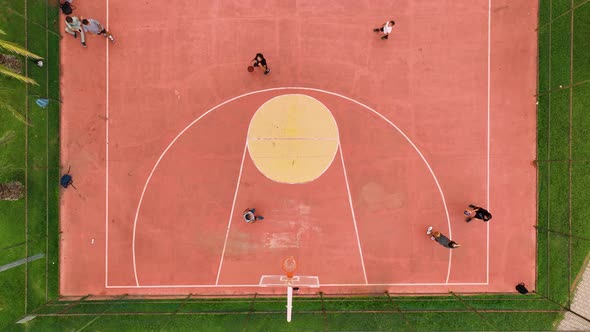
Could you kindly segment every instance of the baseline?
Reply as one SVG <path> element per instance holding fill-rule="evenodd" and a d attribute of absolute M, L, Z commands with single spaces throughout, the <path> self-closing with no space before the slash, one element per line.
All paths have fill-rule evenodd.
<path fill-rule="evenodd" d="M 490 285 L 487 283 L 479 283 L 475 282 L 473 283 L 392 283 L 388 284 L 386 283 L 364 284 L 319 284 L 319 287 L 376 287 L 399 286 L 479 286 Z M 136 286 L 132 285 L 126 286 L 109 286 L 106 288 L 117 289 L 142 289 L 165 288 L 227 288 L 250 287 L 260 287 L 260 284 L 229 284 L 225 285 L 150 285 Z"/>

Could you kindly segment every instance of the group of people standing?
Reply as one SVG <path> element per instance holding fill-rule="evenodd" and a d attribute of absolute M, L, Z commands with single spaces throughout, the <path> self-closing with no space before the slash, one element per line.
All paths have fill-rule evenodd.
<path fill-rule="evenodd" d="M 113 44 L 115 41 L 113 35 L 97 20 L 90 18 L 71 16 L 70 15 L 75 7 L 72 4 L 72 0 L 66 0 L 62 3 L 59 3 L 63 13 L 67 15 L 65 19 L 66 26 L 64 30 L 75 38 L 80 37 L 80 41 L 83 47 L 87 47 L 86 40 L 86 33 L 91 33 L 97 35 L 101 35 L 109 39 Z"/>

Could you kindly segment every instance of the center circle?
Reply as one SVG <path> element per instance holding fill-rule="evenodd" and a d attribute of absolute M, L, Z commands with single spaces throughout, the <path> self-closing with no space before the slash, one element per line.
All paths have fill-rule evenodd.
<path fill-rule="evenodd" d="M 268 178 L 276 182 L 292 184 L 311 182 L 321 176 L 331 164 L 338 149 L 339 139 L 338 127 L 332 114 L 325 105 L 314 98 L 301 94 L 287 94 L 272 98 L 263 104 L 256 112 L 252 118 L 249 126 L 247 140 L 249 154 L 258 170 Z"/>

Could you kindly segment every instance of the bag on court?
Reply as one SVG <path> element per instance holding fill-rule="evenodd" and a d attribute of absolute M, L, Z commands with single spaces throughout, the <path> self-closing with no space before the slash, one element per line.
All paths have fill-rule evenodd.
<path fill-rule="evenodd" d="M 515 287 L 518 292 L 522 294 L 527 294 L 529 292 L 527 288 L 526 288 L 524 283 L 521 283 L 519 284 Z"/>
<path fill-rule="evenodd" d="M 69 188 L 67 187 L 73 183 L 73 181 L 72 176 L 68 174 L 65 174 L 61 177 L 60 181 L 60 185 L 65 188 Z"/>
<path fill-rule="evenodd" d="M 64 1 L 64 3 L 60 3 L 60 7 L 62 11 L 63 14 L 68 15 L 72 13 L 73 11 L 73 9 L 71 3 L 68 1 Z"/>

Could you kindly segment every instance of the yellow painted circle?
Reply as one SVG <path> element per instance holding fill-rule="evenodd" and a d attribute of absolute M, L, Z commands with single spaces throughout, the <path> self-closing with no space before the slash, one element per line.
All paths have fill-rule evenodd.
<path fill-rule="evenodd" d="M 276 96 L 263 104 L 254 115 L 251 121 L 248 132 L 248 150 L 253 161 L 260 172 L 273 181 L 292 184 L 310 182 L 322 175 L 332 162 L 338 149 L 339 137 L 336 121 L 327 107 L 317 100 L 306 95 L 298 94 Z"/>

